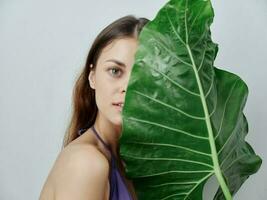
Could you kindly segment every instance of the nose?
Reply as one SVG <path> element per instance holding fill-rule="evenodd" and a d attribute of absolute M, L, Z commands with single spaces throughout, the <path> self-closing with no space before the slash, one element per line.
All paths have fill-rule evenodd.
<path fill-rule="evenodd" d="M 128 84 L 130 76 L 130 75 L 129 73 L 127 77 L 126 75 L 126 77 L 122 82 L 122 86 L 120 91 L 123 93 L 123 92 L 127 92 L 126 91 Z"/>
<path fill-rule="evenodd" d="M 127 84 L 124 84 L 121 90 L 122 93 L 125 93 L 126 91 Z"/>

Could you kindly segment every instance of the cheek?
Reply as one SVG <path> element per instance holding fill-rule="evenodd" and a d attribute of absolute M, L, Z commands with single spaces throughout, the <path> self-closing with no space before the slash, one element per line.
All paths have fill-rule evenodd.
<path fill-rule="evenodd" d="M 112 104 L 113 98 L 113 92 L 114 88 L 112 87 L 112 83 L 109 82 L 111 81 L 105 80 L 98 80 L 96 83 L 95 91 L 96 95 L 96 99 L 97 105 L 99 109 L 106 109 Z"/>
<path fill-rule="evenodd" d="M 101 104 L 105 103 L 106 104 L 111 100 L 110 96 L 111 96 L 109 92 L 110 92 L 109 89 L 110 88 L 102 87 L 100 88 L 96 88 L 95 93 L 96 91 L 96 100 L 97 102 L 101 102 Z"/>

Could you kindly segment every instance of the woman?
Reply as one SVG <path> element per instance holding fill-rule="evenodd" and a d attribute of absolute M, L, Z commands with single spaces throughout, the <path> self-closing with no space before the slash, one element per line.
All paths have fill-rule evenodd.
<path fill-rule="evenodd" d="M 139 33 L 148 20 L 144 18 L 138 19 L 130 15 L 121 18 L 115 21 L 104 29 L 96 38 L 89 52 L 85 66 L 75 85 L 73 96 L 73 113 L 72 118 L 64 139 L 63 149 L 57 158 L 53 167 L 50 172 L 41 192 L 39 200 L 106 200 L 110 199 L 115 200 L 124 200 L 137 199 L 134 190 L 132 182 L 125 177 L 123 164 L 119 156 L 119 151 L 118 140 L 120 137 L 122 129 L 122 118 L 121 114 L 123 106 L 126 90 L 134 60 L 135 53 L 137 49 Z"/>

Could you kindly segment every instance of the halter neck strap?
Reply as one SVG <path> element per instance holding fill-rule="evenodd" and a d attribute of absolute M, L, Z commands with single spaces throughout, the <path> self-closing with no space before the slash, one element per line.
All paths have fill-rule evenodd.
<path fill-rule="evenodd" d="M 110 145 L 106 144 L 97 132 L 93 124 L 92 129 L 93 131 L 97 137 L 109 151 L 112 153 Z"/>

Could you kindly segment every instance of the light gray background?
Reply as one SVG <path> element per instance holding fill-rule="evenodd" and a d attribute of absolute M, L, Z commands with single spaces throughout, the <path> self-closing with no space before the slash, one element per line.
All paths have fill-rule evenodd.
<path fill-rule="evenodd" d="M 153 19 L 157 12 L 167 1 L 121 0 L 114 1 L 106 0 L 78 0 L 74 1 L 58 0 L 39 1 L 35 0 L 0 0 L 0 132 L 1 136 L 0 147 L 0 200 L 33 200 L 38 199 L 41 188 L 60 150 L 64 133 L 70 113 L 71 96 L 74 80 L 84 63 L 91 43 L 100 30 L 117 18 L 129 14 L 133 14 Z M 266 82 L 267 44 L 267 4 L 266 0 L 253 1 L 249 0 L 229 0 L 217 1 L 213 0 L 215 16 L 212 28 L 213 41 L 219 44 L 219 52 L 215 63 L 222 68 L 238 74 L 249 86 L 249 95 L 245 110 L 249 125 L 249 134 L 246 139 L 263 159 L 263 164 L 259 172 L 248 179 L 236 195 L 234 200 L 262 200 L 267 198 L 267 188 L 266 184 L 267 172 L 266 162 L 267 156 L 266 150 L 267 110 L 266 102 L 267 96 Z M 205 195 L 212 193 L 217 183 L 212 179 L 209 183 L 209 189 L 205 189 Z"/>

